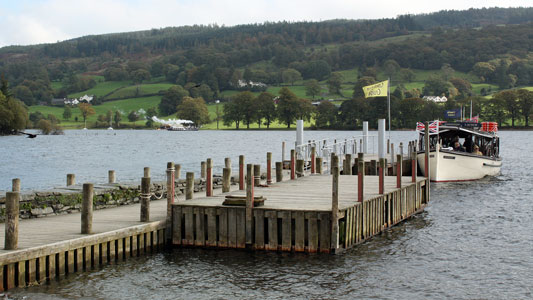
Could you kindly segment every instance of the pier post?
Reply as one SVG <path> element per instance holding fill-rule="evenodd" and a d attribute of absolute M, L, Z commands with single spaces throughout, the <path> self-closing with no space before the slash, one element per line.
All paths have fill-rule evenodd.
<path fill-rule="evenodd" d="M 244 174 L 244 162 L 245 158 L 244 155 L 240 155 L 239 158 L 239 190 L 243 190 L 245 189 Z"/>
<path fill-rule="evenodd" d="M 252 244 L 252 224 L 254 200 L 254 178 L 253 174 L 254 170 L 254 166 L 251 164 L 247 164 L 247 178 L 246 197 L 245 226 L 246 244 Z"/>
<path fill-rule="evenodd" d="M 424 162 L 425 162 L 424 166 L 425 170 L 425 176 L 428 178 L 430 178 L 430 170 L 429 161 L 430 147 L 430 143 L 429 122 L 426 121 L 425 124 L 424 144 L 425 154 L 425 158 Z"/>
<path fill-rule="evenodd" d="M 339 177 L 340 173 L 338 165 L 334 165 L 332 168 L 332 216 L 331 223 L 332 221 L 331 228 L 331 248 L 333 251 L 338 248 L 339 236 L 338 218 L 339 208 Z"/>
<path fill-rule="evenodd" d="M 172 222 L 172 205 L 175 201 L 175 166 L 174 162 L 167 162 L 166 178 L 167 180 L 166 184 L 167 194 L 167 210 L 166 219 L 167 229 L 165 232 L 165 237 L 168 242 L 171 238 L 172 231 L 170 225 Z M 148 180 L 147 195 L 148 193 L 147 199 L 144 199 L 147 210 L 146 222 L 150 221 L 149 220 L 149 204 L 151 195 L 150 192 L 150 177 L 147 176 Z M 142 207 L 142 201 L 141 204 Z"/>
<path fill-rule="evenodd" d="M 6 192 L 5 212 L 6 216 L 5 223 L 5 243 L 4 250 L 14 250 L 18 248 L 18 235 L 19 213 L 19 209 L 20 195 L 18 191 L 14 191 L 12 192 Z"/>
<path fill-rule="evenodd" d="M 417 156 L 416 151 L 412 151 L 411 154 L 411 160 L 412 182 L 416 182 L 417 172 Z"/>
<path fill-rule="evenodd" d="M 283 162 L 276 162 L 276 182 L 281 182 L 283 179 Z"/>
<path fill-rule="evenodd" d="M 400 156 L 401 154 L 403 158 L 404 153 L 403 148 L 403 142 L 400 142 L 399 148 Z"/>
<path fill-rule="evenodd" d="M 253 172 L 254 186 L 260 186 L 261 182 L 261 178 L 260 169 L 261 166 L 258 164 L 254 165 L 253 166 Z"/>
<path fill-rule="evenodd" d="M 225 168 L 230 168 L 231 170 L 231 158 L 227 157 L 224 159 L 225 164 Z"/>
<path fill-rule="evenodd" d="M 75 185 L 75 174 L 67 174 L 67 180 L 66 178 L 67 182 L 66 185 L 68 186 Z"/>
<path fill-rule="evenodd" d="M 180 179 L 181 175 L 181 164 L 175 164 L 175 179 Z"/>
<path fill-rule="evenodd" d="M 397 183 L 396 187 L 399 188 L 401 188 L 402 169 L 402 166 L 403 158 L 401 154 L 398 154 L 397 156 L 396 171 Z"/>
<path fill-rule="evenodd" d="M 364 198 L 364 182 L 365 170 L 364 153 L 359 152 L 361 153 L 358 153 L 358 202 L 362 203 Z"/>
<path fill-rule="evenodd" d="M 316 172 L 316 148 L 313 146 L 311 149 L 311 174 L 315 174 Z"/>
<path fill-rule="evenodd" d="M 295 178 L 295 150 L 293 149 L 291 149 L 291 152 L 290 157 L 291 155 L 290 162 L 291 180 L 294 180 Z"/>
<path fill-rule="evenodd" d="M 188 200 L 193 199 L 194 189 L 194 172 L 187 172 L 186 175 L 186 184 L 185 199 Z"/>
<path fill-rule="evenodd" d="M 21 182 L 19 178 L 16 178 L 12 179 L 12 191 L 15 192 L 20 192 L 21 186 Z"/>
<path fill-rule="evenodd" d="M 395 175 L 396 169 L 394 168 L 395 164 L 395 154 L 394 143 L 391 143 L 390 152 L 390 156 L 391 158 L 390 163 L 391 161 L 392 174 L 389 175 L 394 175 Z M 388 175 L 390 174 L 386 174 Z"/>
<path fill-rule="evenodd" d="M 267 152 L 267 183 L 266 181 L 267 185 L 268 185 L 272 184 L 272 154 L 271 152 Z"/>
<path fill-rule="evenodd" d="M 206 163 L 207 162 L 203 161 L 201 163 L 201 170 L 200 174 L 202 179 L 205 179 L 206 177 Z"/>
<path fill-rule="evenodd" d="M 385 119 L 378 119 L 378 158 L 385 158 L 387 152 L 385 140 L 386 140 L 385 123 Z"/>
<path fill-rule="evenodd" d="M 213 196 L 213 177 L 212 170 L 213 166 L 212 159 L 210 158 L 207 159 L 206 168 L 206 174 L 207 172 L 206 179 L 206 196 L 209 197 Z"/>
<path fill-rule="evenodd" d="M 140 222 L 149 222 L 150 202 L 151 193 L 150 192 L 150 177 L 143 177 L 141 180 L 141 186 L 140 205 L 141 209 L 140 214 Z M 169 191 L 168 194 L 170 193 Z M 168 215 L 168 210 L 167 213 Z"/>
<path fill-rule="evenodd" d="M 91 234 L 92 232 L 93 207 L 94 187 L 92 183 L 83 183 L 83 196 L 81 212 L 81 234 Z"/>
<path fill-rule="evenodd" d="M 363 146 L 362 152 L 364 153 L 368 153 L 368 121 L 364 121 L 363 124 L 363 135 L 362 148 Z"/>
<path fill-rule="evenodd" d="M 108 173 L 108 183 L 111 184 L 115 183 L 116 181 L 115 171 L 113 170 L 109 170 Z"/>
<path fill-rule="evenodd" d="M 299 158 L 296 162 L 296 172 L 297 177 L 303 177 L 304 175 L 304 160 L 300 159 Z"/>
<path fill-rule="evenodd" d="M 223 174 L 222 191 L 224 193 L 226 193 L 230 191 L 230 184 L 231 172 L 231 168 L 225 167 L 223 170 Z"/>
<path fill-rule="evenodd" d="M 352 155 L 350 154 L 346 154 L 345 157 L 343 170 L 343 174 L 346 175 L 352 175 Z"/>
<path fill-rule="evenodd" d="M 316 157 L 316 173 L 318 174 L 322 174 L 323 170 L 323 157 Z"/>
<path fill-rule="evenodd" d="M 144 171 L 143 169 L 144 172 L 143 175 L 144 173 L 143 177 L 150 177 L 150 168 L 148 167 L 144 167 Z"/>
<path fill-rule="evenodd" d="M 385 164 L 385 160 L 384 158 L 380 158 L 379 161 L 379 194 L 384 194 L 384 182 Z"/>
<path fill-rule="evenodd" d="M 282 143 L 282 164 L 285 160 L 285 154 L 286 144 L 284 140 Z"/>

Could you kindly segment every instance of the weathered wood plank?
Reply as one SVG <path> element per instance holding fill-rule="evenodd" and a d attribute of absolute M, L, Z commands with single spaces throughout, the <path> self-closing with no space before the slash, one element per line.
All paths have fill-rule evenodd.
<path fill-rule="evenodd" d="M 291 251 L 292 247 L 292 221 L 291 212 L 289 211 L 281 211 L 280 214 L 281 214 L 282 224 L 282 241 L 281 250 L 284 251 Z"/>
<path fill-rule="evenodd" d="M 66 270 L 68 274 L 70 274 L 74 273 L 75 269 L 74 252 L 74 250 L 70 250 L 65 253 L 67 253 L 66 258 Z"/>
<path fill-rule="evenodd" d="M 266 249 L 269 250 L 274 250 L 274 251 L 278 249 L 278 231 L 277 212 L 275 211 L 265 211 L 265 217 L 267 218 L 268 222 L 268 244 L 266 245 Z"/>
<path fill-rule="evenodd" d="M 100 264 L 102 265 L 106 265 L 108 262 L 108 242 L 104 242 L 100 244 Z"/>
<path fill-rule="evenodd" d="M 237 227 L 236 214 L 236 209 L 234 208 L 230 208 L 232 209 L 228 209 L 228 247 L 232 248 L 236 248 L 237 244 L 237 230 L 236 225 Z"/>
<path fill-rule="evenodd" d="M 56 265 L 57 269 L 56 270 L 58 277 L 60 277 L 64 276 L 66 272 L 65 267 L 65 252 L 61 252 L 57 254 L 56 255 Z"/>
<path fill-rule="evenodd" d="M 185 207 L 184 206 L 183 211 L 185 218 L 185 239 L 183 244 L 188 245 L 194 245 L 194 227 L 193 208 L 191 207 Z"/>
<path fill-rule="evenodd" d="M 17 276 L 17 286 L 20 287 L 25 287 L 26 285 L 26 276 L 25 278 L 26 272 L 26 261 L 21 261 L 17 263 L 16 262 Z"/>
<path fill-rule="evenodd" d="M 205 225 L 204 208 L 200 207 L 194 207 L 193 212 L 194 210 L 195 218 L 196 233 L 195 242 L 195 246 L 204 246 L 205 244 Z"/>
<path fill-rule="evenodd" d="M 332 222 L 330 213 L 324 212 L 325 213 L 320 213 L 318 214 L 318 218 L 320 222 L 319 242 L 319 246 L 320 252 L 326 253 L 330 253 L 331 249 L 333 245 L 331 243 L 331 222 Z"/>
<path fill-rule="evenodd" d="M 5 279 L 6 284 L 5 285 L 5 289 L 7 290 L 15 288 L 15 280 L 16 282 L 15 275 L 15 263 L 14 263 L 6 266 L 5 267 L 5 272 L 4 274 L 6 278 Z M 55 264 L 55 259 L 54 261 L 54 266 Z M 55 273 L 54 276 L 55 278 Z"/>
<path fill-rule="evenodd" d="M 137 235 L 133 235 L 131 238 L 131 256 L 133 257 L 137 257 L 139 253 L 138 252 L 138 237 Z"/>
<path fill-rule="evenodd" d="M 308 251 L 309 253 L 313 253 L 317 252 L 318 248 L 318 217 L 317 213 L 313 212 L 307 212 L 306 214 L 306 218 L 308 221 Z"/>
<path fill-rule="evenodd" d="M 218 247 L 228 247 L 228 209 L 224 208 L 220 208 L 216 210 L 218 215 L 219 221 L 219 234 Z"/>
<path fill-rule="evenodd" d="M 236 242 L 237 248 L 245 248 L 246 246 L 246 217 L 246 213 L 245 209 L 236 209 L 236 228 L 237 240 Z"/>
<path fill-rule="evenodd" d="M 264 225 L 265 211 L 260 209 L 258 211 L 257 209 L 253 211 L 254 217 L 255 237 L 254 248 L 260 250 L 264 250 L 265 248 L 265 230 Z"/>
<path fill-rule="evenodd" d="M 296 211 L 294 215 L 295 215 L 295 251 L 298 252 L 304 252 L 305 250 L 305 212 L 301 211 Z"/>
<path fill-rule="evenodd" d="M 27 261 L 26 272 L 26 278 L 27 276 L 26 284 L 29 286 L 34 285 L 38 283 L 37 276 L 38 270 L 37 259 L 31 259 Z"/>
<path fill-rule="evenodd" d="M 217 234 L 216 213 L 216 208 L 207 208 L 205 209 L 205 213 L 207 216 L 207 240 L 206 245 L 210 247 L 213 247 L 217 245 Z"/>
<path fill-rule="evenodd" d="M 181 245 L 182 243 L 182 207 L 180 206 L 173 206 L 172 212 L 173 210 L 172 233 L 172 244 L 175 245 Z"/>
<path fill-rule="evenodd" d="M 46 261 L 46 257 L 39 257 L 41 258 L 37 258 L 37 279 L 38 283 L 42 283 L 46 282 L 47 277 L 46 268 L 47 266 Z M 3 284 L 3 280 L 1 284 L 0 282 L 0 285 Z M 1 272 L 2 274 L 4 273 L 2 272 Z"/>

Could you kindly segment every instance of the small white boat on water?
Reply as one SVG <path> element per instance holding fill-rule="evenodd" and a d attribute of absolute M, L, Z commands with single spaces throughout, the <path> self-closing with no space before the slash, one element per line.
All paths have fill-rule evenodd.
<path fill-rule="evenodd" d="M 430 180 L 434 182 L 467 181 L 480 179 L 486 176 L 494 176 L 499 174 L 502 164 L 502 159 L 499 155 L 499 137 L 497 134 L 497 123 L 493 122 L 485 122 L 481 123 L 473 122 L 467 122 L 449 123 L 441 121 L 436 121 L 431 123 L 429 137 L 430 142 L 429 159 L 429 166 Z M 419 137 L 417 157 L 417 161 L 425 177 L 425 156 L 424 139 L 425 133 L 423 127 L 420 122 L 417 128 Z"/>

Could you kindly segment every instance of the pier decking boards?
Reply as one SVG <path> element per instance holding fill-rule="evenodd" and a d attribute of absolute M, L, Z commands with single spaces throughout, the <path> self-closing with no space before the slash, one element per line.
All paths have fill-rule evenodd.
<path fill-rule="evenodd" d="M 182 194 L 171 207 L 171 217 L 167 218 L 167 200 L 150 201 L 150 222 L 140 222 L 140 204 L 135 204 L 93 211 L 92 234 L 80 234 L 80 213 L 19 221 L 18 250 L 0 250 L 0 290 L 37 284 L 73 273 L 82 271 L 161 249 L 169 242 L 176 247 L 185 246 L 212 248 L 246 248 L 256 250 L 339 253 L 367 239 L 423 209 L 429 200 L 428 182 L 426 178 L 419 178 L 413 183 L 411 177 L 402 177 L 402 189 L 396 188 L 396 176 L 385 176 L 385 194 L 378 194 L 378 176 L 365 176 L 364 199 L 362 203 L 357 202 L 357 185 L 358 179 L 356 175 L 340 175 L 339 180 L 339 204 L 338 220 L 333 220 L 332 205 L 332 175 L 310 175 L 273 184 L 267 187 L 254 187 L 254 195 L 267 198 L 263 206 L 252 208 L 252 223 L 246 221 L 246 207 L 226 206 L 222 205 L 226 195 L 246 196 L 246 192 L 238 189 L 238 185 L 232 185 L 229 193 L 222 194 L 220 189 L 215 190 L 213 196 L 207 198 L 204 191 L 195 193 L 193 199 L 186 200 Z M 0 224 L 0 236 L 5 239 L 5 224 Z M 247 237 L 245 229 L 251 225 L 252 236 Z M 336 221 L 339 230 L 332 230 Z"/>

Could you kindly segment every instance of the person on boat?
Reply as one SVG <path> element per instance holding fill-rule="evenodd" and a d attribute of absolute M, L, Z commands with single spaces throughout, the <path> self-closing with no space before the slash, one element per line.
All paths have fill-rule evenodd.
<path fill-rule="evenodd" d="M 465 142 L 463 143 L 464 151 L 469 152 L 473 152 L 473 150 L 472 145 L 473 147 L 472 139 L 471 137 L 467 137 L 466 139 L 465 137 Z"/>
<path fill-rule="evenodd" d="M 479 146 L 475 144 L 474 143 L 473 150 L 473 154 L 479 155 L 483 155 L 483 153 L 479 150 Z"/>
<path fill-rule="evenodd" d="M 463 147 L 459 141 L 455 141 L 453 149 L 455 151 L 465 152 L 465 148 Z"/>

